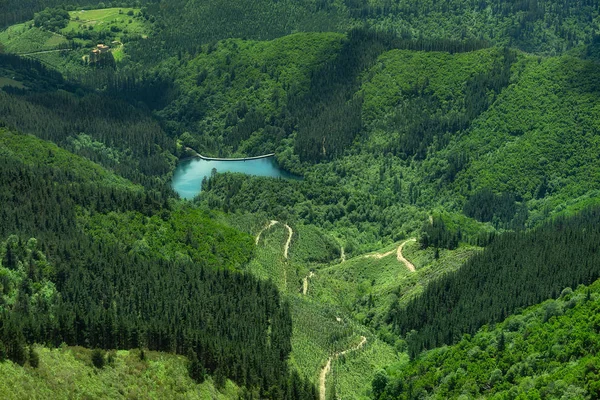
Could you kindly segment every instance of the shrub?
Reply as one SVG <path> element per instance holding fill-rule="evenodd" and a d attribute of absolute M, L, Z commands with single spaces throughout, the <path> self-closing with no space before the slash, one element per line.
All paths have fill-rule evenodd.
<path fill-rule="evenodd" d="M 96 368 L 101 369 L 103 368 L 105 364 L 104 351 L 103 351 L 99 349 L 95 349 L 92 353 L 91 357 L 92 363 Z"/>
<path fill-rule="evenodd" d="M 37 352 L 35 351 L 33 346 L 30 346 L 29 353 L 29 363 L 32 368 L 38 368 L 39 364 L 39 356 Z"/>

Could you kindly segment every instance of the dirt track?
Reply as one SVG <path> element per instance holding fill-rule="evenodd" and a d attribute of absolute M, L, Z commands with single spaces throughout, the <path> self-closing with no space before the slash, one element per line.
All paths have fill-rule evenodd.
<path fill-rule="evenodd" d="M 315 275 L 312 271 L 304 278 L 303 283 L 303 295 L 306 296 L 308 291 L 308 280 L 314 276 Z"/>
<path fill-rule="evenodd" d="M 397 251 L 398 250 L 391 250 L 391 251 L 384 253 L 380 253 L 370 254 L 363 256 L 366 258 L 371 258 L 380 259 L 388 256 L 393 254 L 393 253 Z"/>
<path fill-rule="evenodd" d="M 265 230 L 267 230 L 279 222 L 275 220 L 271 220 L 268 225 L 261 230 L 257 235 L 255 240 L 255 244 L 258 245 L 260 238 L 262 234 Z"/>
<path fill-rule="evenodd" d="M 284 248 L 284 258 L 287 259 L 288 259 L 288 255 L 289 247 L 290 246 L 293 234 L 293 231 L 291 227 L 286 224 L 284 225 L 287 229 L 289 234 L 288 237 L 287 241 Z"/>
<path fill-rule="evenodd" d="M 397 249 L 398 250 L 392 250 L 385 253 L 381 253 L 369 254 L 362 257 L 367 258 L 373 258 L 380 259 L 391 255 L 396 253 L 398 261 L 403 263 L 411 272 L 415 272 L 415 266 L 402 255 L 402 250 L 405 244 L 416 241 L 414 237 L 401 243 Z"/>
<path fill-rule="evenodd" d="M 289 225 L 285 224 L 284 225 L 287 229 L 289 234 L 286 243 L 285 243 L 283 255 L 286 260 L 288 259 L 288 254 L 293 234 L 292 228 Z M 268 224 L 258 233 L 255 239 L 255 244 L 258 245 L 261 236 L 263 232 L 269 229 L 276 224 L 281 222 L 274 220 L 270 220 Z M 287 271 L 284 265 L 284 288 L 288 289 L 287 288 Z M 308 282 L 305 282 L 306 286 L 308 285 Z M 307 291 L 307 286 L 306 289 Z"/>
<path fill-rule="evenodd" d="M 407 268 L 408 269 L 412 272 L 416 272 L 415 266 L 404 257 L 402 253 L 402 250 L 405 244 L 409 242 L 413 242 L 417 239 L 413 238 L 403 242 L 398 248 L 397 253 L 397 260 L 400 262 L 404 263 Z"/>
<path fill-rule="evenodd" d="M 320 400 L 326 400 L 326 375 L 330 372 L 331 368 L 331 364 L 332 360 L 337 358 L 350 352 L 358 350 L 363 347 L 367 340 L 365 336 L 361 336 L 361 342 L 356 346 L 335 354 L 333 356 L 329 357 L 326 364 L 321 371 L 319 379 L 319 396 Z"/>

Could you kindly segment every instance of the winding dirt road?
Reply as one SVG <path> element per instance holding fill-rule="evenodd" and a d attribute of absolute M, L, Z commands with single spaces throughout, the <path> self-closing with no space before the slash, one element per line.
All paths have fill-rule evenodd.
<path fill-rule="evenodd" d="M 397 260 L 400 262 L 404 263 L 408 270 L 412 271 L 410 272 L 415 272 L 416 270 L 414 265 L 403 256 L 402 252 L 403 246 L 409 242 L 416 242 L 416 238 L 412 238 L 410 239 L 405 241 L 398 247 L 397 254 Z"/>
<path fill-rule="evenodd" d="M 284 247 L 283 255 L 286 260 L 288 259 L 288 254 L 293 234 L 292 228 L 288 224 L 284 224 L 288 231 L 288 237 Z M 255 244 L 258 245 L 261 236 L 263 232 L 271 228 L 276 224 L 281 222 L 274 220 L 270 220 L 268 224 L 258 233 L 255 239 Z M 287 270 L 284 265 L 283 273 L 284 271 L 284 288 L 287 289 Z M 308 282 L 305 283 L 308 285 Z"/>
<path fill-rule="evenodd" d="M 289 225 L 285 224 L 284 226 L 287 228 L 288 232 L 288 238 L 284 248 L 284 258 L 287 259 L 288 259 L 288 254 L 289 246 L 290 246 L 293 234 L 293 230 L 292 229 Z"/>
<path fill-rule="evenodd" d="M 350 352 L 356 351 L 363 347 L 366 343 L 368 339 L 364 336 L 361 336 L 361 342 L 356 346 L 335 354 L 333 356 L 329 357 L 326 364 L 321 371 L 319 379 L 319 396 L 320 400 L 326 400 L 326 378 L 331 369 L 331 364 L 332 360 L 337 358 Z"/>
<path fill-rule="evenodd" d="M 288 238 L 285 244 L 284 249 L 284 258 L 288 260 L 288 253 L 291 242 L 292 236 L 293 236 L 293 232 L 292 228 L 288 225 L 284 224 L 288 231 Z M 261 236 L 263 232 L 269 229 L 276 224 L 281 222 L 275 220 L 271 220 L 257 235 L 255 239 L 255 244 L 258 245 Z"/>
<path fill-rule="evenodd" d="M 257 235 L 256 237 L 255 244 L 258 245 L 260 238 L 262 234 L 265 230 L 267 230 L 279 222 L 275 220 L 271 220 L 268 225 L 263 228 Z"/>
<path fill-rule="evenodd" d="M 398 250 L 392 250 L 385 253 L 378 253 L 365 255 L 364 258 L 373 258 L 380 259 L 391 255 L 396 253 L 398 261 L 403 263 L 406 267 L 406 268 L 412 272 L 415 272 L 415 266 L 402 255 L 402 248 L 409 242 L 413 242 L 417 240 L 415 238 L 411 238 L 401 243 L 397 249 Z"/>
<path fill-rule="evenodd" d="M 302 291 L 304 296 L 306 296 L 308 291 L 308 280 L 316 275 L 311 270 L 310 272 L 303 280 L 303 289 Z"/>
<path fill-rule="evenodd" d="M 398 251 L 396 250 L 391 250 L 391 251 L 384 253 L 378 253 L 365 255 L 364 258 L 371 258 L 380 259 L 388 256 L 393 254 L 394 253 Z"/>

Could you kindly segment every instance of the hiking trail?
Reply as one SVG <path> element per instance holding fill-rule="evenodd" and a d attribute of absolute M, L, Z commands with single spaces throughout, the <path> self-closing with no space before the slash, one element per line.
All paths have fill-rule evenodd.
<path fill-rule="evenodd" d="M 288 231 L 288 237 L 284 247 L 283 255 L 286 261 L 289 259 L 288 254 L 293 234 L 292 228 L 288 224 L 283 224 Z M 255 245 L 258 245 L 261 236 L 263 232 L 269 229 L 275 225 L 280 222 L 276 220 L 270 220 L 268 224 L 258 233 L 255 239 Z M 284 271 L 284 288 L 287 289 L 287 270 L 284 264 L 283 273 Z M 306 282 L 306 286 L 309 284 Z M 287 266 L 287 261 L 286 264 Z"/>
<path fill-rule="evenodd" d="M 361 336 L 361 340 L 359 344 L 355 346 L 341 352 L 335 354 L 329 357 L 326 364 L 321 371 L 319 379 L 319 400 L 326 400 L 326 375 L 330 372 L 331 368 L 331 364 L 332 360 L 336 359 L 350 352 L 356 351 L 363 347 L 367 341 L 367 339 L 365 336 Z"/>

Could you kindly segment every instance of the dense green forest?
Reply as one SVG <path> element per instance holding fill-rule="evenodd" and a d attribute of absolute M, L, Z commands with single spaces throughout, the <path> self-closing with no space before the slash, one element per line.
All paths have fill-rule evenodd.
<path fill-rule="evenodd" d="M 598 315 L 600 286 L 596 283 L 588 287 L 581 286 L 575 291 L 566 286 L 558 296 L 510 317 L 496 325 L 488 325 L 472 335 L 466 333 L 454 346 L 446 346 L 426 352 L 406 366 L 391 366 L 385 371 L 379 371 L 372 384 L 374 399 L 415 399 L 424 397 L 443 398 L 478 397 L 497 399 L 510 398 L 597 398 L 600 394 L 598 362 L 598 348 L 600 329 Z"/>
<path fill-rule="evenodd" d="M 174 391 L 196 397 L 298 399 L 335 398 L 366 399 L 486 397 L 596 398 L 598 393 L 595 342 L 598 268 L 600 84 L 599 1 L 526 0 L 520 1 L 257 0 L 243 4 L 232 0 L 153 0 L 125 1 L 0 0 L 0 369 L 16 380 L 35 382 L 39 396 L 57 385 L 43 370 L 51 365 L 96 372 L 85 392 L 66 389 L 65 396 L 90 396 L 130 365 L 147 376 L 130 376 L 132 385 L 169 397 Z M 213 170 L 192 201 L 181 200 L 172 185 L 181 160 L 196 153 L 216 157 L 246 157 L 274 153 L 275 168 L 294 174 L 296 179 L 277 179 Z M 169 381 L 157 367 L 186 373 L 185 380 Z M 115 397 L 140 394 L 121 387 Z M 148 381 L 165 381 L 165 393 Z"/>
<path fill-rule="evenodd" d="M 229 378 L 248 388 L 260 388 L 260 397 L 315 398 L 314 388 L 293 373 L 288 376 L 286 362 L 290 351 L 291 319 L 287 303 L 281 302 L 276 288 L 270 283 L 260 281 L 250 275 L 234 271 L 248 262 L 253 250 L 249 239 L 229 228 L 221 227 L 199 214 L 194 227 L 170 216 L 174 211 L 166 198 L 155 197 L 114 177 L 114 183 L 104 185 L 99 178 L 110 174 L 86 161 L 32 138 L 3 131 L 2 174 L 2 217 L 0 234 L 8 239 L 2 244 L 2 304 L 1 343 L 4 357 L 22 365 L 27 359 L 26 344 L 36 342 L 56 347 L 62 343 L 107 349 L 143 348 L 187 354 L 198 366 L 192 376 L 201 382 L 207 372 L 213 374 L 217 383 Z M 148 241 L 144 238 L 131 243 L 132 249 L 121 246 L 143 226 L 128 225 L 132 231 L 107 236 L 107 231 L 81 227 L 81 220 L 111 218 L 110 212 L 119 214 L 135 212 L 142 218 L 156 216 L 168 223 L 162 229 L 173 229 L 169 242 L 183 241 L 179 248 L 161 257 L 143 252 Z M 41 152 L 33 164 L 24 163 L 20 156 L 37 147 Z M 149 242 L 156 251 L 160 245 Z"/>
<path fill-rule="evenodd" d="M 591 0 L 574 1 L 536 0 L 506 2 L 486 1 L 453 0 L 448 2 L 384 1 L 365 0 L 287 1 L 270 2 L 265 0 L 255 1 L 245 6 L 242 13 L 238 3 L 228 0 L 195 1 L 180 0 L 156 2 L 148 6 L 149 13 L 162 22 L 154 39 L 140 43 L 139 59 L 158 60 L 157 51 L 161 42 L 169 43 L 171 55 L 181 51 L 195 53 L 198 49 L 198 45 L 232 37 L 265 40 L 283 36 L 298 31 L 343 31 L 366 24 L 373 26 L 377 31 L 389 32 L 406 39 L 448 39 L 457 40 L 472 39 L 519 48 L 527 52 L 554 54 L 591 42 L 598 13 L 597 1 Z"/>
<path fill-rule="evenodd" d="M 122 176 L 149 188 L 167 186 L 165 176 L 169 174 L 175 162 L 175 141 L 166 135 L 160 126 L 148 113 L 120 100 L 66 82 L 61 75 L 49 69 L 39 62 L 8 55 L 0 55 L 4 72 L 26 83 L 27 89 L 14 89 L 9 87 L 0 93 L 0 107 L 2 114 L 2 123 L 6 126 L 24 133 L 29 133 L 53 142 L 75 153 L 101 164 Z"/>
<path fill-rule="evenodd" d="M 197 45 L 231 37 L 265 40 L 283 36 L 298 31 L 342 31 L 367 22 L 382 31 L 391 32 L 405 38 L 428 38 L 461 40 L 466 38 L 485 40 L 495 44 L 508 45 L 532 52 L 559 53 L 567 49 L 590 42 L 598 12 L 597 3 L 593 0 L 570 1 L 534 0 L 509 2 L 456 0 L 443 3 L 431 2 L 390 1 L 386 2 L 368 0 L 284 1 L 272 2 L 264 0 L 252 2 L 241 9 L 238 3 L 228 0 L 197 1 L 199 0 L 101 2 L 81 0 L 77 4 L 80 9 L 92 6 L 133 7 L 146 6 L 152 17 L 160 21 L 156 34 L 156 39 L 142 44 L 148 58 L 159 59 L 157 52 L 146 50 L 157 49 L 161 40 L 170 44 L 159 52 L 195 51 Z M 34 14 L 49 7 L 64 6 L 75 10 L 73 3 L 65 4 L 62 0 L 22 1 L 5 0 L 0 3 L 1 27 L 32 19 Z"/>

